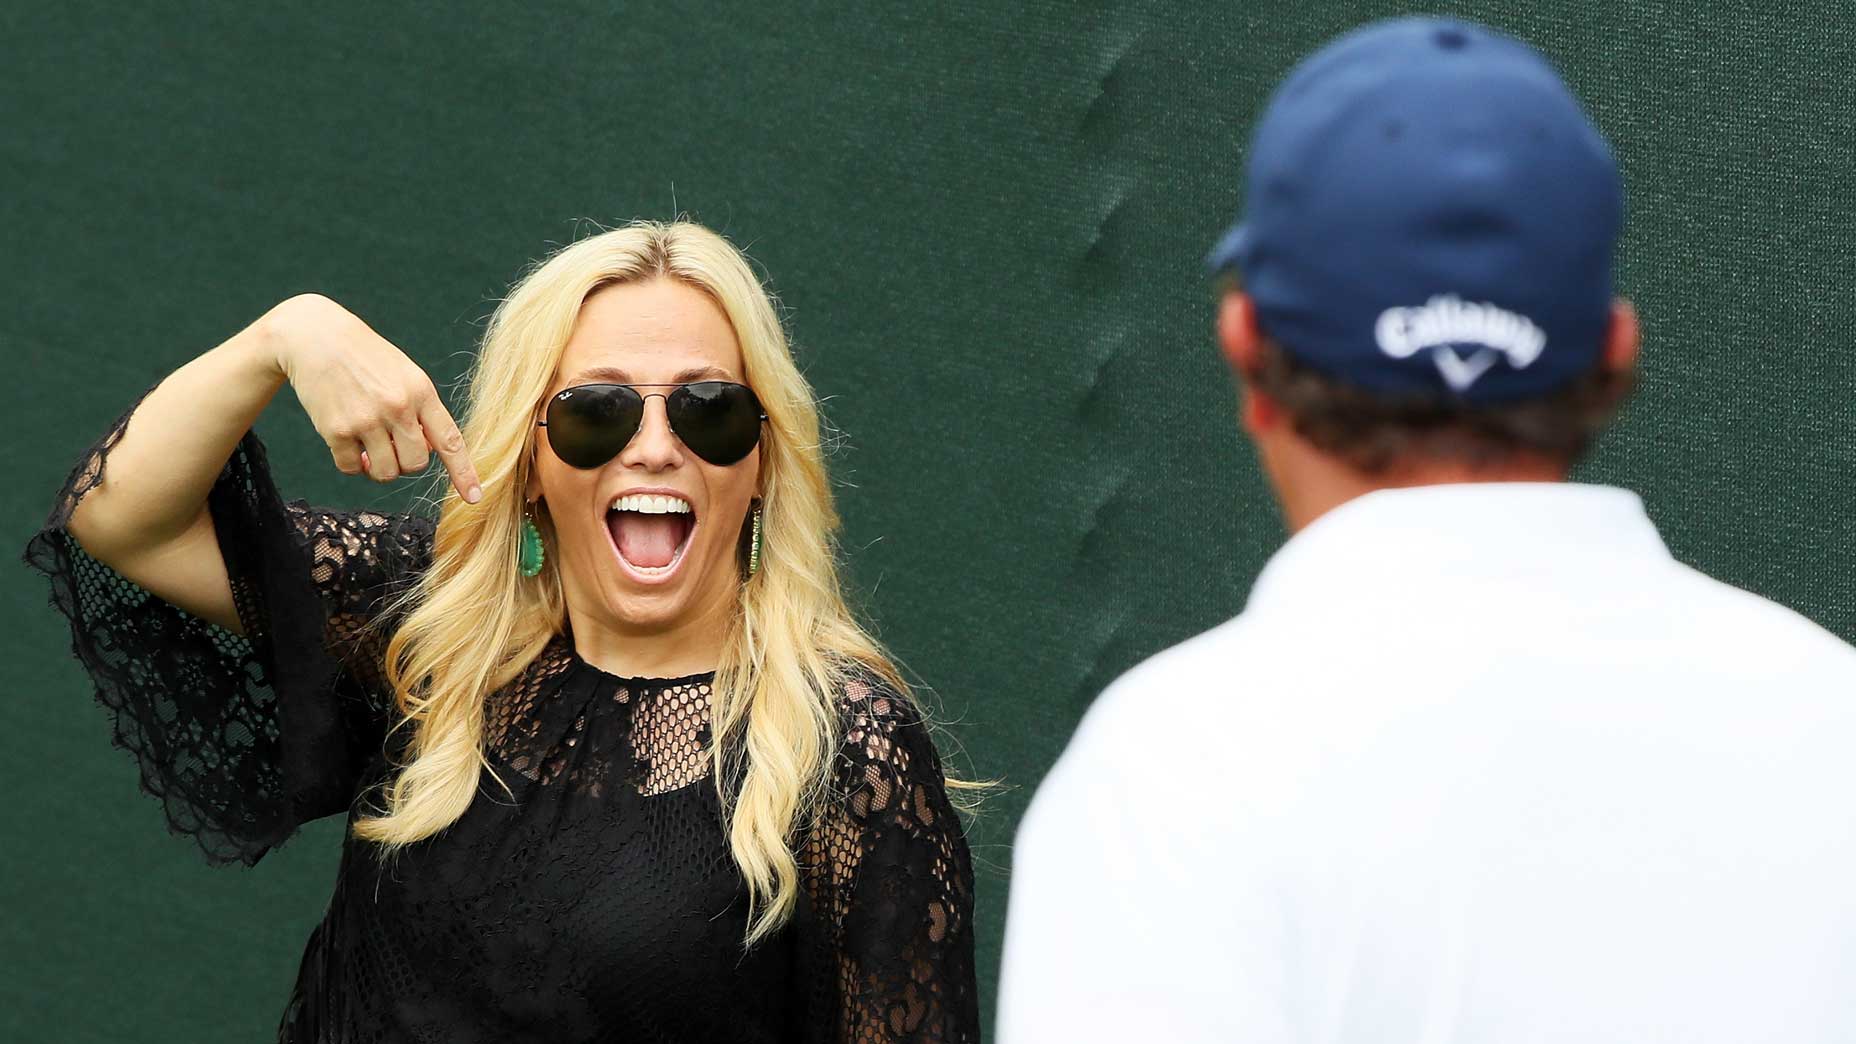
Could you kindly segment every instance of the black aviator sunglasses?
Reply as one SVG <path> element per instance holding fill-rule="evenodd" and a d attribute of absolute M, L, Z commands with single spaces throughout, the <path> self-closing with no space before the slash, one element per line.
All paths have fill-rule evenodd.
<path fill-rule="evenodd" d="M 641 428 L 646 398 L 663 398 L 670 429 L 695 455 L 715 466 L 729 466 L 745 458 L 758 445 L 766 416 L 754 391 L 739 383 L 711 380 L 678 384 L 586 384 L 565 389 L 552 397 L 538 426 L 546 427 L 553 452 L 568 465 L 587 470 L 599 468 L 619 454 Z M 673 389 L 644 395 L 639 389 Z"/>

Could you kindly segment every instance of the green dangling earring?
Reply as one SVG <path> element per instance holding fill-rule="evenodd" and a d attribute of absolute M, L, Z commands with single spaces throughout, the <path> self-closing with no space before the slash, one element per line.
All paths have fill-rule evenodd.
<path fill-rule="evenodd" d="M 540 533 L 529 514 L 525 511 L 522 533 L 519 542 L 518 566 L 522 576 L 531 578 L 537 575 L 542 569 L 545 557 L 543 545 Z"/>
<path fill-rule="evenodd" d="M 751 540 L 748 572 L 750 577 L 759 570 L 762 539 L 762 510 L 758 503 L 753 509 L 751 525 Z"/>

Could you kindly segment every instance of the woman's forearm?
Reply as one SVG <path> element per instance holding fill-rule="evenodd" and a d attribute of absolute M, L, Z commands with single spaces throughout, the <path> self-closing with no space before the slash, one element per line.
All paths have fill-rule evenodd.
<path fill-rule="evenodd" d="M 101 484 L 85 495 L 71 517 L 66 530 L 94 557 L 107 564 L 134 557 L 172 541 L 191 528 L 206 510 L 207 496 L 228 458 L 286 380 L 274 346 L 273 317 L 288 301 L 226 341 L 175 370 L 143 399 L 108 457 Z"/>

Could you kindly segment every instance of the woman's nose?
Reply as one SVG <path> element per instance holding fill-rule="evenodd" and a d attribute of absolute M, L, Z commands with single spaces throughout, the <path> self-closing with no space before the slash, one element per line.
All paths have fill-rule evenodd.
<path fill-rule="evenodd" d="M 682 464 L 681 444 L 669 426 L 666 403 L 662 395 L 654 395 L 645 399 L 643 416 L 637 433 L 622 452 L 620 460 L 625 466 L 657 470 Z"/>

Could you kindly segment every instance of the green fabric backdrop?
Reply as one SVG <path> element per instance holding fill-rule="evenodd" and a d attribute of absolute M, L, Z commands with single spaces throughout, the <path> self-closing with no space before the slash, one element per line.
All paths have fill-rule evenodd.
<path fill-rule="evenodd" d="M 1282 531 L 1235 425 L 1232 389 L 1209 343 L 1209 296 L 1197 260 L 1239 204 L 1242 140 L 1268 89 L 1299 56 L 1335 32 L 1401 9 L 1376 2 L 793 4 L 307 6 L 269 13 L 225 0 L 191 5 L 7 4 L 0 14 L 0 219 L 3 223 L 0 434 L 17 465 L 3 508 L 8 546 L 22 546 L 71 462 L 135 392 L 295 291 L 320 290 L 347 304 L 447 383 L 457 377 L 494 299 L 530 258 L 601 223 L 686 211 L 747 245 L 788 307 L 798 350 L 846 441 L 836 458 L 854 585 L 889 643 L 939 698 L 963 769 L 1009 782 L 976 827 L 983 978 L 990 1012 L 1015 818 L 1096 691 L 1136 660 L 1231 615 Z M 1524 34 L 1554 57 L 1619 148 L 1631 196 L 1619 278 L 1647 325 L 1646 386 L 1584 474 L 1640 488 L 1680 557 L 1856 637 L 1850 513 L 1856 506 L 1853 195 L 1855 37 L 1846 3 L 1531 2 L 1442 4 Z M 0 1038 L 23 1041 L 248 1041 L 268 1038 L 334 871 L 339 826 L 320 823 L 252 871 L 208 871 L 136 790 L 34 575 L 17 566 L 4 583 L 6 698 L 0 705 L 6 788 Z M 383 489 L 337 475 L 291 395 L 261 421 L 287 494 L 345 506 L 404 504 L 411 488 Z M 1216 738 L 1182 734 L 1180 757 L 1217 757 Z"/>

